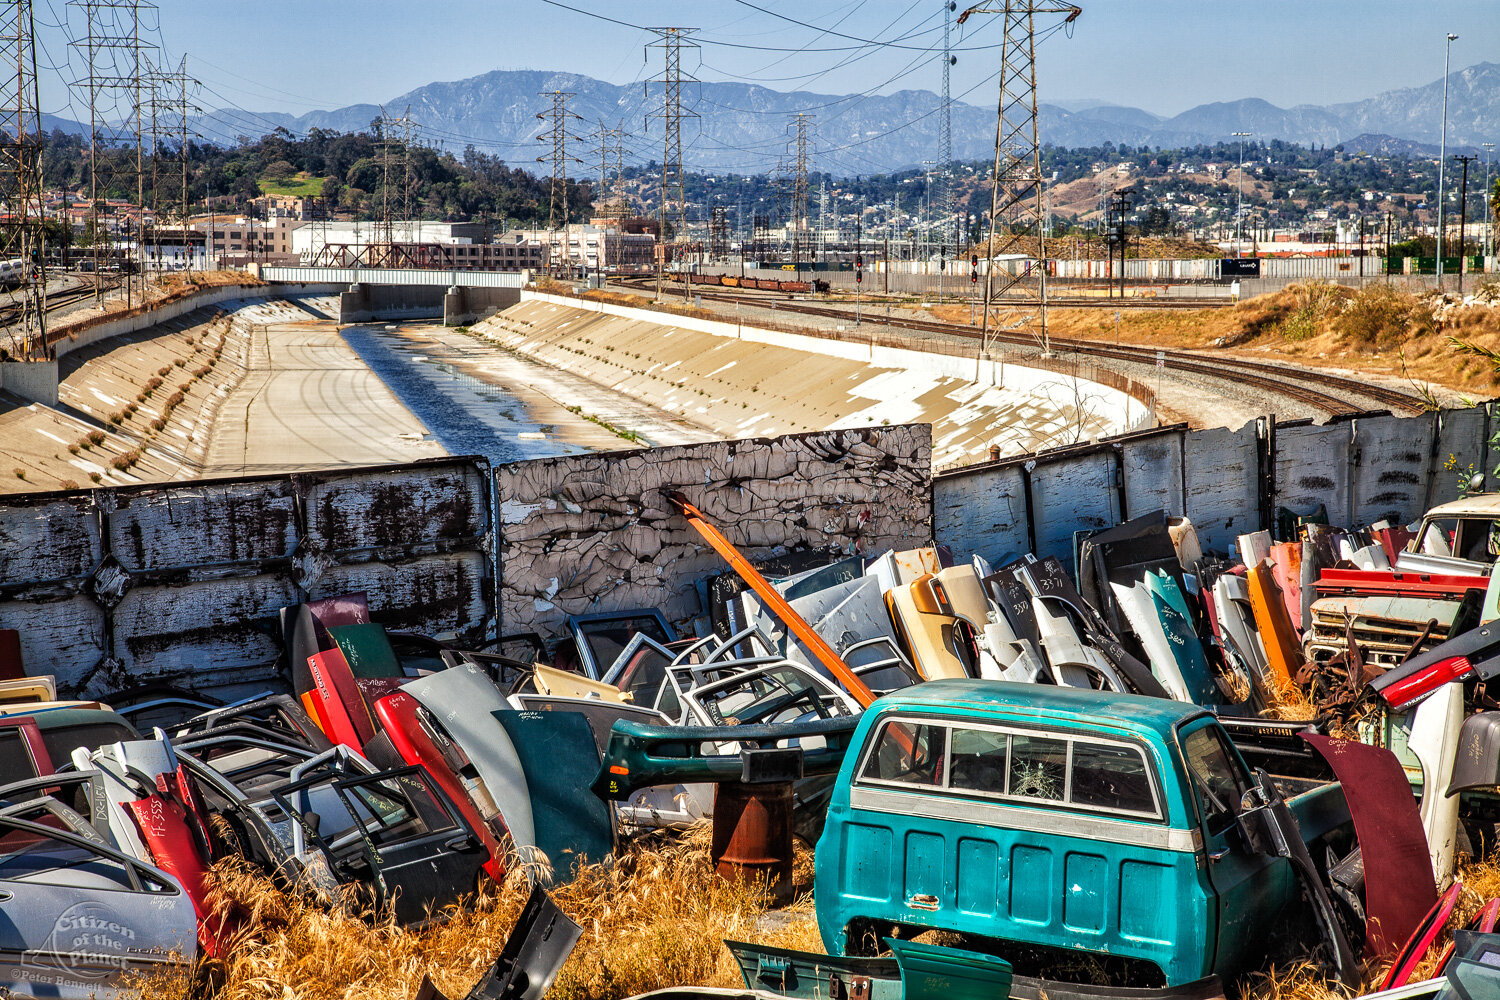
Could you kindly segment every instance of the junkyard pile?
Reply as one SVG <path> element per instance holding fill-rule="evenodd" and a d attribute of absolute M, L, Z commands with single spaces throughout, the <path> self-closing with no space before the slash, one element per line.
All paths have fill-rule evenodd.
<path fill-rule="evenodd" d="M 1026 555 L 999 565 L 928 549 L 780 563 L 701 581 L 703 615 L 680 623 L 651 608 L 574 616 L 561 646 L 513 637 L 481 652 L 383 628 L 360 593 L 282 609 L 286 689 L 225 704 L 200 692 L 150 687 L 72 701 L 0 631 L 0 877 L 0 985 L 19 994 L 81 997 L 143 987 L 148 995 L 377 996 L 464 994 L 481 997 L 689 995 L 742 973 L 746 997 L 937 997 L 961 984 L 987 996 L 1222 995 L 1224 988 L 1401 990 L 1392 996 L 1495 995 L 1500 879 L 1485 861 L 1500 828 L 1500 707 L 1488 685 L 1500 671 L 1500 497 L 1478 496 L 1433 509 L 1420 524 L 1332 528 L 1322 512 L 1279 512 L 1276 531 L 1238 536 L 1233 553 L 1205 552 L 1191 522 L 1157 513 L 1076 539 L 1073 564 Z M 817 852 L 812 872 L 796 872 L 792 833 Z M 769 920 L 766 908 L 796 898 L 788 915 Z"/>

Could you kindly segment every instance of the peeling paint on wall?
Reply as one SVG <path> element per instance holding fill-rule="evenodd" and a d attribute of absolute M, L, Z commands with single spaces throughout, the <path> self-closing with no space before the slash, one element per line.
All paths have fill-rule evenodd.
<path fill-rule="evenodd" d="M 797 551 L 822 550 L 844 554 L 932 544 L 930 429 L 925 425 L 903 425 L 722 442 L 638 451 L 559 457 L 496 467 L 496 497 L 504 522 L 499 558 L 499 611 L 503 633 L 539 632 L 547 640 L 562 635 L 567 615 L 655 607 L 679 624 L 701 612 L 695 582 L 726 570 L 723 561 L 667 502 L 667 493 L 680 489 L 753 561 Z"/>

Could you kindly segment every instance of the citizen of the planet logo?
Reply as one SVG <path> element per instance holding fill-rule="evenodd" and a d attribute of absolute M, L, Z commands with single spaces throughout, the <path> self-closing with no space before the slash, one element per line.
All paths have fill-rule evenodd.
<path fill-rule="evenodd" d="M 137 936 L 133 928 L 121 922 L 115 912 L 103 903 L 84 902 L 70 906 L 57 917 L 45 946 L 28 954 L 27 964 L 44 964 L 81 978 L 104 978 L 127 965 L 126 953 L 132 948 Z"/>

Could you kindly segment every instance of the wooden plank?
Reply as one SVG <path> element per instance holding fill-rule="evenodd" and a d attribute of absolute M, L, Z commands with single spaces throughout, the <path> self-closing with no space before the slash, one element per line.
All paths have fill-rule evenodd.
<path fill-rule="evenodd" d="M 1040 558 L 1055 556 L 1067 567 L 1074 567 L 1073 536 L 1079 530 L 1097 530 L 1118 524 L 1120 515 L 1115 477 L 1116 459 L 1111 449 L 1101 447 L 1091 452 L 1073 455 L 1053 461 L 1039 460 L 1031 475 L 1033 515 L 1035 519 L 1036 555 Z"/>
<path fill-rule="evenodd" d="M 948 546 L 957 560 L 967 560 L 977 553 L 997 566 L 1027 553 L 1030 547 L 1026 513 L 1025 476 L 1019 464 L 988 467 L 978 472 L 937 477 L 933 483 L 934 534 L 939 542 Z"/>
<path fill-rule="evenodd" d="M 119 666 L 108 666 L 90 679 L 85 691 L 100 694 L 135 683 L 177 683 L 209 690 L 237 685 L 264 684 L 275 677 L 272 667 L 280 647 L 278 609 L 297 601 L 296 589 L 287 577 L 253 576 L 171 586 L 140 586 L 128 591 L 113 612 L 113 656 Z"/>
<path fill-rule="evenodd" d="M 1353 431 L 1349 421 L 1320 425 L 1312 424 L 1277 428 L 1275 464 L 1276 485 L 1275 504 L 1301 515 L 1312 514 L 1320 505 L 1326 509 L 1330 524 L 1347 527 L 1350 514 L 1350 462 Z"/>
<path fill-rule="evenodd" d="M 104 658 L 106 643 L 104 610 L 86 596 L 79 594 L 66 599 L 41 601 L 0 601 L 0 628 L 15 628 L 19 633 L 23 664 L 28 674 L 56 674 L 60 690 L 72 690 L 75 682 L 90 675 Z"/>
<path fill-rule="evenodd" d="M 1485 468 L 1487 421 L 1483 406 L 1462 409 L 1441 411 L 1438 416 L 1437 440 L 1431 473 L 1428 479 L 1425 509 L 1457 499 L 1460 494 L 1460 486 L 1467 481 L 1471 464 L 1475 472 L 1484 471 L 1488 478 L 1487 489 L 1500 487 L 1492 475 L 1495 463 L 1492 458 L 1489 469 Z"/>
<path fill-rule="evenodd" d="M 490 568 L 488 555 L 477 550 L 410 559 L 395 565 L 379 561 L 334 566 L 321 577 L 312 597 L 316 598 L 357 591 L 367 592 L 373 620 L 393 630 L 457 636 L 463 642 L 479 643 L 493 635 L 489 596 Z"/>
<path fill-rule="evenodd" d="M 330 553 L 372 548 L 418 545 L 437 540 L 479 539 L 486 533 L 489 519 L 487 471 L 471 460 L 446 460 L 354 473 L 333 473 L 302 477 L 306 484 L 307 540 L 321 551 Z"/>
<path fill-rule="evenodd" d="M 1184 515 L 1183 465 L 1184 431 L 1171 431 L 1159 434 L 1133 437 L 1115 443 L 1119 451 L 1126 498 L 1125 517 L 1131 518 L 1164 509 L 1171 517 Z"/>
<path fill-rule="evenodd" d="M 12 592 L 30 585 L 55 581 L 72 590 L 97 566 L 102 555 L 101 541 L 92 512 L 92 497 L 88 493 L 58 497 L 39 494 L 26 494 L 0 497 L 0 592 Z"/>
<path fill-rule="evenodd" d="M 1238 429 L 1214 428 L 1186 433 L 1183 438 L 1184 514 L 1192 520 L 1202 546 L 1211 551 L 1232 552 L 1238 534 L 1259 529 L 1258 498 L 1257 434 L 1256 423 L 1252 421 Z"/>
<path fill-rule="evenodd" d="M 131 572 L 240 563 L 249 563 L 289 556 L 297 545 L 296 495 L 290 479 L 183 485 L 115 492 L 114 507 L 105 514 L 110 551 Z"/>
<path fill-rule="evenodd" d="M 1362 527 L 1382 518 L 1398 525 L 1416 521 L 1426 510 L 1428 470 L 1437 421 L 1434 413 L 1403 417 L 1389 416 L 1358 419 L 1354 422 L 1354 463 L 1351 469 L 1352 489 L 1352 527 Z"/>

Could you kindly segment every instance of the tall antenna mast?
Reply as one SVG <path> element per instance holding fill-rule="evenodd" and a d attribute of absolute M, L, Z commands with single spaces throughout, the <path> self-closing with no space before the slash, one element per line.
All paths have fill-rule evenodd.
<path fill-rule="evenodd" d="M 1069 24 L 1081 14 L 1081 7 L 1058 0 L 986 0 L 965 10 L 956 21 L 959 25 L 976 13 L 1003 15 L 1005 32 L 1002 45 L 989 239 L 986 245 L 986 276 L 980 350 L 987 355 L 990 349 L 990 312 L 992 300 L 1009 295 L 1014 317 L 1007 328 L 1029 330 L 1038 343 L 1044 356 L 1050 356 L 1050 342 L 1047 330 L 1047 299 L 1044 232 L 1045 208 L 1038 125 L 1035 52 L 1037 15 L 1063 15 Z M 1014 264 L 1015 272 L 1002 275 L 997 290 L 995 258 L 1001 254 L 1025 255 Z"/>

